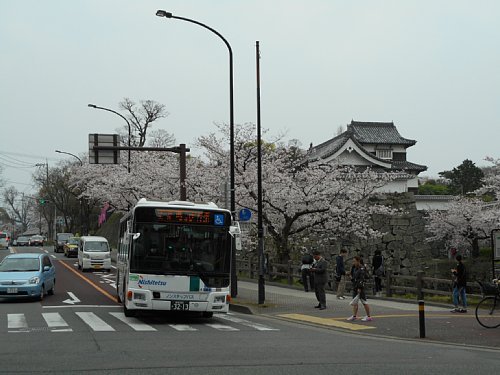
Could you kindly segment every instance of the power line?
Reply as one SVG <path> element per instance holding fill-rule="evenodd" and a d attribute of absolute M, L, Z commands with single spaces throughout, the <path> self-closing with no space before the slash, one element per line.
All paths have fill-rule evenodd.
<path fill-rule="evenodd" d="M 52 157 L 43 156 L 39 155 L 29 154 L 20 153 L 12 152 L 0 151 L 0 154 L 7 155 L 12 155 L 24 157 L 34 159 L 45 159 L 53 161 L 59 161 L 60 159 Z"/>
<path fill-rule="evenodd" d="M 10 162 L 22 164 L 27 165 L 31 165 L 34 163 L 29 163 L 19 159 L 13 158 L 7 155 L 2 155 L 4 156 L 0 156 L 0 158 L 2 158 Z M 0 154 L 2 154 L 1 151 Z"/>

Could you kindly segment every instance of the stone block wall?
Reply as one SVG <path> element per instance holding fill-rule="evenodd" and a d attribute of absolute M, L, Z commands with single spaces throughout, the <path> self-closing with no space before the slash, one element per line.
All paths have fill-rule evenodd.
<path fill-rule="evenodd" d="M 337 247 L 343 247 L 349 250 L 349 258 L 358 254 L 362 255 L 366 263 L 371 264 L 371 258 L 376 250 L 381 250 L 385 263 L 386 269 L 391 268 L 394 274 L 409 275 L 415 275 L 418 270 L 425 270 L 432 257 L 431 246 L 426 242 L 425 219 L 422 212 L 417 211 L 414 195 L 410 193 L 400 193 L 396 194 L 386 194 L 375 202 L 400 209 L 402 213 L 396 216 L 374 215 L 371 224 L 372 228 L 384 233 L 382 237 L 368 240 L 363 240 L 352 238 L 343 241 Z"/>

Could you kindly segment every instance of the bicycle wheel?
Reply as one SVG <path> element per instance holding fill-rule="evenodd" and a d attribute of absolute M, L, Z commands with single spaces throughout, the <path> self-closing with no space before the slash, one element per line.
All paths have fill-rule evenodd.
<path fill-rule="evenodd" d="M 496 328 L 500 326 L 500 298 L 497 296 L 487 296 L 481 300 L 477 306 L 475 311 L 477 320 L 480 325 L 486 328 Z"/>

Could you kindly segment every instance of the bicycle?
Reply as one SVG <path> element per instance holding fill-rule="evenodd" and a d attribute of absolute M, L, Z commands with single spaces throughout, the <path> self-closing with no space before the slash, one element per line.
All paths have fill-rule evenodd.
<path fill-rule="evenodd" d="M 480 325 L 486 328 L 495 328 L 500 327 L 500 285 L 499 280 L 494 279 L 492 284 L 486 283 L 478 282 L 484 297 L 478 304 L 475 311 L 475 315 L 477 320 Z"/>

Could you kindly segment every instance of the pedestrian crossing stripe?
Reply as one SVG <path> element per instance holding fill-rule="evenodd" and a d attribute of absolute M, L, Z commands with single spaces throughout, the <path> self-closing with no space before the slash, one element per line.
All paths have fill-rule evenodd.
<path fill-rule="evenodd" d="M 8 332 L 14 333 L 25 332 L 40 332 L 44 331 L 57 332 L 73 332 L 73 330 L 67 322 L 59 312 L 41 313 L 46 325 L 45 327 L 29 327 L 25 314 L 21 313 L 13 314 L 7 314 L 7 322 Z M 200 324 L 200 326 L 209 327 L 218 331 L 229 332 L 240 331 L 240 329 L 232 326 L 218 323 L 217 319 L 221 318 L 231 322 L 252 328 L 258 331 L 278 331 L 279 329 L 272 328 L 259 323 L 253 322 L 230 315 L 225 315 L 221 314 L 211 323 Z M 75 312 L 75 315 L 88 327 L 93 331 L 98 332 L 113 332 L 117 330 L 110 324 L 93 312 Z M 139 319 L 132 317 L 126 317 L 123 312 L 109 312 L 104 316 L 110 316 L 123 323 L 135 331 L 146 332 L 155 332 L 159 329 L 143 322 Z M 199 328 L 184 324 L 168 324 L 169 327 L 177 331 L 199 331 Z"/>
<path fill-rule="evenodd" d="M 356 324 L 346 322 L 342 322 L 331 318 L 323 318 L 309 315 L 299 314 L 282 314 L 277 316 L 291 320 L 312 323 L 332 327 L 341 328 L 355 331 L 362 330 L 366 330 L 375 329 L 376 327 L 366 325 Z"/>

